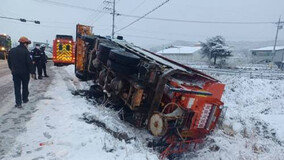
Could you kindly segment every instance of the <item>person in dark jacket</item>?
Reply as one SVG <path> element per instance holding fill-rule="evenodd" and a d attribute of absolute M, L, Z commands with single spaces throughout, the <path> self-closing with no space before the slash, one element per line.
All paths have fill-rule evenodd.
<path fill-rule="evenodd" d="M 45 50 L 46 46 L 45 45 L 41 45 L 40 49 L 41 53 L 43 56 L 42 55 L 43 61 L 42 66 L 43 72 L 45 77 L 49 77 L 47 74 L 46 69 L 46 65 L 48 58 L 46 54 L 45 55 Z"/>
<path fill-rule="evenodd" d="M 36 44 L 36 47 L 32 50 L 31 55 L 32 55 L 32 59 L 34 66 L 37 71 L 38 75 L 38 79 L 42 79 L 42 70 L 43 58 L 44 60 L 43 55 L 40 50 L 40 45 L 38 44 Z"/>
<path fill-rule="evenodd" d="M 21 44 L 14 48 L 13 48 L 9 51 L 8 58 L 8 65 L 10 69 L 13 76 L 14 87 L 15 95 L 15 99 L 16 103 L 15 107 L 22 108 L 22 100 L 24 102 L 23 103 L 27 103 L 29 101 L 28 97 L 29 93 L 28 87 L 30 78 L 30 74 L 32 74 L 32 77 L 35 77 L 34 73 L 34 69 L 31 58 L 30 57 L 30 53 L 27 48 L 28 46 L 31 42 L 28 38 L 24 37 L 21 37 L 18 42 Z M 22 86 L 22 95 L 21 92 L 21 84 Z"/>

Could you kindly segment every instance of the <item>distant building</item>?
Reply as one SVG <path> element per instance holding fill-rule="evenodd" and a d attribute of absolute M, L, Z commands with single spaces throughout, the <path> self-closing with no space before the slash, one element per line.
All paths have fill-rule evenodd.
<path fill-rule="evenodd" d="M 184 64 L 188 64 L 188 63 L 201 60 L 201 56 L 200 52 L 202 47 L 198 46 L 191 46 L 193 47 L 187 46 L 174 46 L 157 52 L 157 54 L 159 54 L 165 57 L 179 62 Z"/>
<path fill-rule="evenodd" d="M 276 63 L 276 64 L 279 63 L 283 61 L 284 51 L 284 46 L 277 46 L 275 49 L 275 56 L 273 53 L 273 46 L 269 46 L 269 47 L 260 48 L 251 50 L 253 61 L 255 63 L 267 63 L 272 61 Z"/>

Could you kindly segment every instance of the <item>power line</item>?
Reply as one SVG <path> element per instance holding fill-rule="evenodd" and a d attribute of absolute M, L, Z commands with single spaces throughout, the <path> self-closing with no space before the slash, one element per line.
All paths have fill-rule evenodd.
<path fill-rule="evenodd" d="M 78 9 L 91 11 L 96 12 L 101 12 L 110 13 L 102 10 L 100 10 L 87 7 L 73 5 L 66 3 L 60 2 L 49 0 L 33 0 L 41 3 L 47 3 L 59 6 L 67 7 L 72 8 Z"/>
<path fill-rule="evenodd" d="M 123 34 L 123 36 L 133 37 L 137 38 L 150 39 L 155 40 L 170 41 L 174 41 L 177 39 L 172 39 L 160 38 L 147 36 L 135 35 L 133 35 Z"/>
<path fill-rule="evenodd" d="M 109 12 L 104 10 L 95 9 L 87 7 L 79 6 L 74 5 L 65 3 L 63 2 L 59 2 L 51 0 L 32 0 L 34 1 L 42 3 L 47 3 L 58 6 L 73 8 L 78 9 L 85 10 L 86 12 L 86 10 L 94 12 L 98 12 L 99 13 L 98 15 L 98 19 L 100 18 L 99 15 L 100 17 L 102 13 L 105 14 L 105 13 L 110 14 L 113 12 Z M 117 1 L 119 2 L 121 0 Z M 93 25 L 93 24 L 94 23 L 90 24 Z"/>
<path fill-rule="evenodd" d="M 40 25 L 38 25 L 30 23 L 28 24 L 24 24 L 26 25 L 30 25 L 38 27 L 47 28 L 62 29 L 66 29 L 73 30 L 73 32 L 75 28 L 72 26 L 73 27 L 69 26 L 65 26 L 53 25 L 48 25 L 40 23 L 42 24 Z M 104 28 L 99 29 L 101 28 L 97 28 L 96 30 L 108 30 Z M 16 23 L 11 21 L 10 21 L 6 21 L 10 23 Z M 46 22 L 48 21 L 43 21 Z M 92 27 L 94 27 L 93 25 Z"/>
<path fill-rule="evenodd" d="M 140 4 L 138 4 L 135 8 L 130 11 L 130 13 L 134 12 L 135 11 L 144 4 L 147 0 L 143 0 Z"/>
<path fill-rule="evenodd" d="M 40 21 L 36 20 L 29 20 L 22 18 L 16 18 L 4 16 L 0 16 L 0 18 L 4 19 L 15 20 L 23 22 L 32 22 L 36 24 L 40 24 Z"/>
<path fill-rule="evenodd" d="M 102 4 L 101 8 L 102 6 L 104 11 L 109 11 L 107 12 L 101 12 L 96 16 L 97 17 L 93 19 L 95 19 L 93 23 L 92 24 L 92 25 L 99 20 L 106 14 L 110 14 L 111 11 L 108 10 L 112 10 L 108 7 L 112 4 L 108 2 L 110 1 L 108 1 L 104 0 L 102 3 Z"/>
<path fill-rule="evenodd" d="M 115 32 L 118 32 L 123 30 L 127 28 L 133 24 L 139 21 L 145 17 L 150 14 L 164 5 L 170 1 L 168 0 L 165 1 L 150 11 L 145 14 L 134 21 L 122 28 Z"/>
<path fill-rule="evenodd" d="M 185 33 L 178 33 L 174 32 L 176 33 L 170 32 L 166 32 L 156 31 L 142 30 L 137 28 L 133 28 L 128 30 L 132 31 L 146 33 L 150 34 L 154 34 L 167 35 L 171 35 L 184 37 L 189 36 L 187 37 L 193 36 Z"/>
<path fill-rule="evenodd" d="M 119 16 L 133 18 L 137 18 L 162 21 L 172 22 L 189 23 L 208 24 L 219 24 L 238 25 L 249 25 L 268 24 L 273 24 L 277 23 L 273 21 L 213 21 L 203 20 L 205 21 L 197 20 L 193 20 L 177 19 L 165 18 L 151 17 L 147 17 L 141 16 L 143 17 L 136 15 L 126 14 L 120 13 L 116 13 L 117 16 Z M 86 7 L 71 5 L 66 3 L 53 1 L 51 0 L 33 0 L 35 1 L 44 3 L 48 3 L 65 7 L 74 8 L 84 10 L 92 11 L 96 12 L 103 13 L 111 14 L 111 12 Z"/>
<path fill-rule="evenodd" d="M 85 20 L 84 21 L 88 21 L 89 23 L 94 24 L 92 23 L 92 20 L 91 21 L 92 17 L 95 19 L 97 16 L 101 14 L 101 12 L 98 13 L 97 15 L 95 15 L 96 14 L 96 12 L 92 12 L 89 16 L 85 18 Z M 100 8 L 104 5 L 104 0 L 99 4 L 97 8 L 99 9 Z M 93 16 L 94 16 L 94 17 Z"/>
<path fill-rule="evenodd" d="M 135 8 L 131 10 L 128 14 L 132 14 L 134 12 L 144 4 L 147 0 L 143 0 L 140 4 L 138 4 Z M 125 17 L 121 19 L 120 20 L 121 23 L 125 18 Z"/>
<path fill-rule="evenodd" d="M 163 21 L 176 22 L 194 23 L 211 24 L 272 24 L 276 22 L 262 21 L 253 21 L 249 22 L 243 21 L 208 21 L 192 20 L 176 19 L 163 18 L 149 17 L 144 17 L 144 19 L 155 20 Z M 135 18 L 139 18 L 140 16 L 135 15 L 123 14 L 118 14 L 121 16 Z"/>

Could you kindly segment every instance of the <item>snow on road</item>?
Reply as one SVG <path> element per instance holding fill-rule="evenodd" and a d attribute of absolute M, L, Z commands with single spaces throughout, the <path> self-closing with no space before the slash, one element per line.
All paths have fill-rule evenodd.
<path fill-rule="evenodd" d="M 8 154 L 5 154 L 4 160 L 38 160 L 42 159 L 75 160 L 112 159 L 158 159 L 158 154 L 150 149 L 146 147 L 146 139 L 150 134 L 145 130 L 132 127 L 126 123 L 121 121 L 116 114 L 117 112 L 103 106 L 95 104 L 79 96 L 73 96 L 70 92 L 79 89 L 88 89 L 92 82 L 80 82 L 74 75 L 74 65 L 66 67 L 51 67 L 55 73 L 54 78 L 43 96 L 36 101 L 31 112 L 31 117 L 26 119 L 27 123 L 22 129 L 22 133 L 16 138 L 16 142 Z M 284 127 L 283 123 L 284 119 L 284 84 L 282 80 L 251 79 L 242 77 L 232 76 L 214 76 L 226 84 L 226 89 L 223 98 L 224 103 L 228 107 L 226 117 L 222 127 L 211 135 L 208 138 L 203 148 L 194 152 L 190 152 L 185 154 L 181 159 L 188 159 L 205 160 L 209 159 L 236 160 L 244 159 L 249 160 L 260 159 L 264 160 L 269 159 L 281 160 L 284 156 Z M 91 119 L 95 119 L 106 124 L 112 130 L 125 133 L 131 138 L 136 137 L 128 142 L 116 138 L 100 126 L 86 123 L 83 119 L 83 115 Z M 20 120 L 24 113 L 21 113 L 19 119 L 13 117 L 15 121 Z M 14 110 L 13 112 L 24 112 Z"/>
<path fill-rule="evenodd" d="M 31 120 L 26 125 L 26 131 L 17 137 L 17 140 L 12 150 L 5 156 L 4 160 L 16 160 L 57 159 L 80 160 L 107 159 L 157 159 L 157 155 L 150 152 L 145 147 L 133 140 L 129 143 L 117 139 L 99 127 L 91 124 L 87 124 L 82 118 L 83 113 L 92 113 L 94 106 L 88 103 L 84 98 L 71 95 L 72 90 L 84 87 L 82 84 L 78 84 L 78 80 L 73 75 L 69 77 L 68 73 L 63 69 L 71 67 L 65 67 L 59 68 L 53 67 L 52 69 L 56 72 L 55 77 L 50 86 L 45 93 L 44 98 L 38 101 L 37 106 L 38 110 L 33 114 Z"/>
<path fill-rule="evenodd" d="M 12 94 L 12 88 L 13 90 L 12 81 L 12 76 L 10 71 L 8 67 L 7 61 L 5 60 L 0 60 L 0 101 L 2 104 L 0 106 L 0 115 L 6 113 L 3 111 L 7 109 L 5 108 L 4 107 L 4 101 L 7 100 L 7 96 L 9 100 L 10 99 L 13 97 L 9 97 Z"/>
<path fill-rule="evenodd" d="M 0 79 L 9 83 L 0 84 L 0 96 L 1 94 L 0 101 L 0 159 L 3 159 L 4 155 L 10 150 L 16 140 L 16 137 L 22 133 L 26 130 L 25 124 L 31 119 L 33 113 L 37 111 L 37 102 L 43 98 L 44 93 L 49 85 L 53 76 L 53 72 L 49 70 L 50 63 L 47 68 L 48 72 L 52 77 L 42 80 L 31 80 L 29 90 L 30 88 L 30 97 L 29 95 L 30 102 L 26 104 L 23 104 L 24 109 L 20 110 L 14 107 L 15 103 L 14 97 L 14 93 L 12 79 L 10 71 L 7 66 L 7 63 L 3 61 L 0 61 L 0 73 L 1 71 Z M 5 77 L 10 75 L 10 78 Z"/>

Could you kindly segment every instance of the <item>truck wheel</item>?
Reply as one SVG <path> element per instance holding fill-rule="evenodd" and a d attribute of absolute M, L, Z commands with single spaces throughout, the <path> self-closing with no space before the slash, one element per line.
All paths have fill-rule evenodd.
<path fill-rule="evenodd" d="M 88 79 L 87 74 L 83 72 L 77 71 L 76 70 L 75 75 L 76 77 L 82 81 L 87 81 Z"/>
<path fill-rule="evenodd" d="M 137 73 L 138 72 L 138 68 L 137 67 L 129 66 L 121 64 L 118 63 L 110 60 L 107 61 L 107 66 L 113 70 L 115 72 L 126 75 L 132 75 Z"/>
<path fill-rule="evenodd" d="M 105 64 L 106 64 L 109 57 L 109 54 L 112 49 L 114 49 L 114 47 L 104 43 L 100 43 L 102 44 L 99 44 L 98 51 L 97 55 L 99 60 Z"/>
<path fill-rule="evenodd" d="M 164 136 L 166 133 L 168 129 L 168 124 L 167 120 L 165 120 L 161 114 L 156 113 L 152 115 L 149 121 L 149 122 L 148 126 L 151 133 L 155 136 Z"/>
<path fill-rule="evenodd" d="M 133 53 L 122 50 L 111 50 L 109 54 L 109 59 L 110 59 L 115 62 L 117 63 L 124 64 L 130 66 L 137 66 L 140 62 L 140 57 L 139 57 L 134 54 Z"/>
<path fill-rule="evenodd" d="M 90 98 L 99 98 L 103 96 L 104 95 L 102 87 L 99 85 L 93 85 L 90 87 L 89 94 Z"/>

